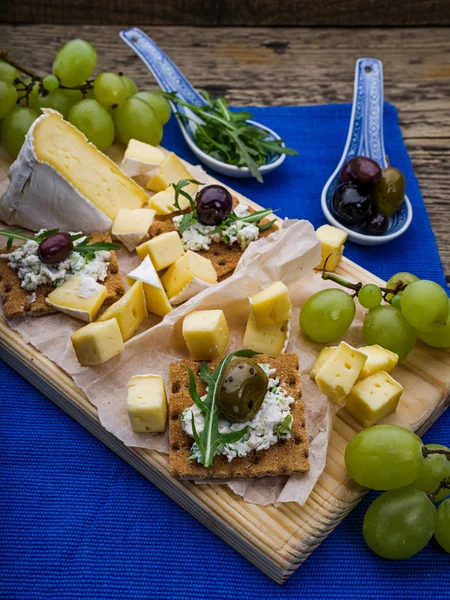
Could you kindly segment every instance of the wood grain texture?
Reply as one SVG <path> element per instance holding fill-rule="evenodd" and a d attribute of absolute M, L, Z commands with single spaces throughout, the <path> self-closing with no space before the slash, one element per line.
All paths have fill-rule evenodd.
<path fill-rule="evenodd" d="M 450 281 L 450 239 L 448 235 L 450 151 L 450 32 L 445 28 L 371 29 L 352 29 L 226 28 L 195 28 L 153 27 L 145 29 L 183 70 L 195 86 L 226 97 L 231 104 L 285 105 L 348 102 L 352 100 L 352 85 L 355 59 L 362 56 L 373 56 L 383 61 L 385 76 L 385 97 L 397 106 L 403 133 L 430 216 L 447 276 Z M 55 52 L 66 41 L 74 37 L 82 37 L 94 43 L 99 53 L 99 68 L 123 70 L 138 81 L 141 87 L 154 85 L 151 76 L 135 55 L 125 49 L 118 37 L 120 27 L 35 25 L 31 26 L 0 26 L 0 45 L 14 50 L 14 55 L 42 73 L 48 72 Z"/>
<path fill-rule="evenodd" d="M 147 2 L 139 0 L 56 0 L 9 0 L 6 11 L 1 14 L 2 21 L 13 23 L 115 24 L 158 25 L 284 26 L 371 26 L 444 25 L 450 23 L 450 6 L 447 0 L 338 0 L 323 0 L 317 3 L 306 0 L 154 0 Z"/>

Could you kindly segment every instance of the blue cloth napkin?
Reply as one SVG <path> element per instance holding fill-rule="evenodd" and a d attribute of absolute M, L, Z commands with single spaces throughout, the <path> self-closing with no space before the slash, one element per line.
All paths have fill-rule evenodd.
<path fill-rule="evenodd" d="M 5 365 L 0 362 L 0 598 L 15 600 L 49 599 L 62 600 L 166 599 L 245 600 L 292 598 L 334 600 L 349 598 L 448 599 L 449 558 L 433 540 L 417 557 L 401 562 L 388 562 L 374 556 L 365 545 L 361 531 L 364 512 L 375 495 L 371 494 L 325 541 L 283 587 L 279 587 L 189 515 Z M 288 158 L 280 169 L 267 177 L 264 186 L 252 181 L 226 181 L 264 206 L 281 209 L 281 216 L 308 218 L 317 226 L 325 223 L 320 206 L 320 191 L 339 159 L 344 146 L 350 115 L 350 105 L 253 109 L 255 119 L 278 131 L 289 145 L 299 150 L 301 158 Z M 398 240 L 380 248 L 366 248 L 347 243 L 346 255 L 385 279 L 398 270 L 409 270 L 445 285 L 435 241 L 403 141 L 394 107 L 386 104 L 385 115 L 386 149 L 393 164 L 406 174 L 407 191 L 414 208 L 414 220 L 408 232 Z M 164 144 L 189 160 L 194 160 L 172 120 L 165 129 Z M 444 415 L 426 435 L 425 441 L 450 444 L 450 414 Z"/>

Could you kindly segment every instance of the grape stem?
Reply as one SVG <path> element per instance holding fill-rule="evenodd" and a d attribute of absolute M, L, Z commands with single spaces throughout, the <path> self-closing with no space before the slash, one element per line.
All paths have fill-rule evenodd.
<path fill-rule="evenodd" d="M 435 492 L 431 493 L 427 493 L 427 495 L 432 502 L 435 502 L 437 497 L 441 490 L 446 489 L 450 489 L 450 477 L 447 477 L 442 480 L 439 485 Z"/>
<path fill-rule="evenodd" d="M 17 70 L 27 75 L 33 79 L 37 80 L 41 80 L 41 78 L 31 71 L 15 61 L 9 58 L 7 49 L 0 51 L 0 59 L 16 69 Z"/>

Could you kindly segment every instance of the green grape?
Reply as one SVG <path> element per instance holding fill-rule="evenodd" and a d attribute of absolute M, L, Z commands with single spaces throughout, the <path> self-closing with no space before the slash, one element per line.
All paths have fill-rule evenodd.
<path fill-rule="evenodd" d="M 401 310 L 405 318 L 408 322 L 415 330 L 423 332 L 432 332 L 444 326 L 449 315 L 449 303 L 447 295 L 443 288 L 434 282 L 427 280 L 420 280 L 407 286 L 402 295 L 402 303 Z"/>
<path fill-rule="evenodd" d="M 63 89 L 64 94 L 70 99 L 72 107 L 76 102 L 82 101 L 83 97 L 83 93 L 79 90 L 77 90 Z"/>
<path fill-rule="evenodd" d="M 404 488 L 383 493 L 371 504 L 366 513 L 363 524 L 363 535 L 368 546 L 376 554 L 387 559 L 404 559 L 415 555 L 427 545 L 433 535 L 436 522 L 436 508 L 423 491 Z"/>
<path fill-rule="evenodd" d="M 365 317 L 363 324 L 363 335 L 365 340 L 368 345 L 373 345 L 377 344 L 399 355 L 399 359 L 403 359 L 413 348 L 416 340 L 416 335 L 414 330 L 409 324 L 404 317 L 401 310 L 395 307 L 387 305 L 382 305 L 370 310 Z"/>
<path fill-rule="evenodd" d="M 20 79 L 20 72 L 16 68 L 1 60 L 0 61 L 0 81 L 3 81 L 11 85 L 15 84 L 15 79 Z"/>
<path fill-rule="evenodd" d="M 437 489 L 442 480 L 450 476 L 450 461 L 445 454 L 431 454 L 425 457 L 420 475 L 412 484 L 413 488 L 422 490 L 428 493 L 433 494 Z M 434 500 L 438 503 L 449 495 L 450 491 L 446 489 L 442 489 Z M 438 449 L 450 451 L 450 449 L 442 445 L 434 444 L 428 444 L 423 448 L 433 450 Z"/>
<path fill-rule="evenodd" d="M 111 72 L 102 72 L 96 78 L 94 84 L 95 99 L 107 108 L 107 109 L 116 108 L 123 104 L 127 98 L 127 90 L 122 80 L 123 78 L 116 74 Z"/>
<path fill-rule="evenodd" d="M 448 553 L 450 553 L 450 497 L 449 499 L 442 501 L 437 510 L 437 516 L 435 530 L 434 534 L 436 540 L 443 549 Z"/>
<path fill-rule="evenodd" d="M 10 84 L 4 81 L 0 80 L 0 119 L 4 118 L 15 106 L 18 97 L 17 90 Z"/>
<path fill-rule="evenodd" d="M 136 94 L 138 92 L 138 88 L 134 80 L 129 77 L 125 75 L 120 75 L 121 78 L 126 90 L 127 98 L 129 98 Z"/>
<path fill-rule="evenodd" d="M 382 293 L 379 287 L 373 284 L 369 284 L 363 286 L 358 293 L 358 299 L 360 303 L 364 308 L 371 309 L 381 304 L 382 298 Z"/>
<path fill-rule="evenodd" d="M 49 108 L 58 111 L 65 119 L 68 116 L 72 103 L 71 99 L 65 94 L 63 90 L 59 89 L 46 94 L 42 94 L 38 96 L 38 104 L 40 109 Z"/>
<path fill-rule="evenodd" d="M 400 309 L 401 307 L 401 295 L 399 294 L 392 296 L 392 294 L 390 294 L 391 298 L 391 305 L 395 307 Z"/>
<path fill-rule="evenodd" d="M 120 139 L 124 144 L 128 144 L 130 139 L 135 139 L 156 146 L 161 143 L 163 132 L 162 126 L 151 107 L 141 100 L 134 97 L 128 100 L 114 111 L 114 119 L 117 133 Z"/>
<path fill-rule="evenodd" d="M 44 89 L 50 92 L 57 90 L 59 87 L 59 82 L 58 78 L 53 75 L 50 75 L 43 78 L 43 85 Z"/>
<path fill-rule="evenodd" d="M 2 145 L 11 157 L 16 158 L 18 155 L 24 141 L 27 132 L 31 125 L 39 115 L 33 110 L 26 107 L 17 107 L 10 112 L 5 118 L 2 123 Z"/>
<path fill-rule="evenodd" d="M 386 285 L 386 289 L 397 289 L 397 287 L 401 287 L 405 285 L 408 285 L 413 282 L 418 281 L 419 278 L 413 274 L 408 272 L 400 272 L 393 275 L 388 281 Z M 392 298 L 393 294 L 387 294 L 386 298 L 389 303 Z M 401 295 L 403 292 L 402 290 L 397 293 Z"/>
<path fill-rule="evenodd" d="M 28 103 L 29 107 L 35 111 L 38 115 L 42 113 L 40 106 L 39 100 L 40 96 L 40 87 L 39 83 L 35 83 L 28 97 Z"/>
<path fill-rule="evenodd" d="M 329 288 L 318 292 L 314 294 L 306 301 L 301 310 L 299 319 L 302 332 L 313 341 L 321 343 L 327 343 L 335 341 L 339 338 L 348 330 L 355 316 L 355 305 L 351 296 L 346 292 L 340 289 Z"/>
<path fill-rule="evenodd" d="M 69 112 L 68 119 L 72 124 L 85 134 L 89 141 L 93 143 L 99 150 L 105 150 L 111 146 L 114 140 L 115 131 L 113 119 L 105 107 L 95 100 L 91 99 L 85 99 L 73 106 Z"/>
<path fill-rule="evenodd" d="M 407 429 L 393 425 L 376 425 L 363 430 L 356 434 L 347 445 L 345 453 L 345 461 L 348 472 L 357 483 L 365 487 L 377 490 L 388 490 L 404 487 L 414 482 L 419 476 L 423 467 L 424 459 L 422 451 L 423 445 L 419 437 Z"/>
<path fill-rule="evenodd" d="M 97 55 L 95 50 L 91 44 L 81 39 L 76 39 L 68 42 L 58 52 L 53 62 L 53 75 L 59 78 L 61 85 L 71 88 L 82 85 L 92 74 L 95 68 L 97 59 Z"/>
<path fill-rule="evenodd" d="M 418 332 L 417 335 L 421 340 L 430 346 L 438 348 L 450 348 L 450 310 L 449 315 L 444 326 L 432 332 Z"/>
<path fill-rule="evenodd" d="M 142 100 L 145 102 L 153 109 L 162 125 L 165 125 L 169 120 L 171 115 L 171 111 L 170 106 L 166 99 L 162 96 L 160 92 L 156 90 L 152 91 L 146 91 L 138 92 L 134 97 Z"/>

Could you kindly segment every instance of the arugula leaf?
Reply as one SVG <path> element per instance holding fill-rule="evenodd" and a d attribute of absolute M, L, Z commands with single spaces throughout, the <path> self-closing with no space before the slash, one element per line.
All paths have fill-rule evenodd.
<path fill-rule="evenodd" d="M 198 448 L 200 461 L 205 467 L 212 467 L 215 453 L 219 445 L 238 441 L 249 431 L 247 426 L 237 431 L 225 434 L 219 432 L 218 426 L 219 412 L 216 402 L 216 398 L 224 370 L 231 360 L 235 357 L 252 357 L 258 353 L 251 350 L 241 350 L 232 353 L 221 360 L 214 373 L 211 373 L 209 366 L 205 363 L 201 363 L 199 375 L 208 386 L 207 396 L 202 400 L 197 391 L 195 381 L 195 377 L 191 369 L 187 368 L 190 383 L 189 390 L 192 400 L 196 405 L 204 414 L 204 427 L 201 435 L 196 431 L 194 417 L 192 414 L 192 427 L 195 442 Z"/>
<path fill-rule="evenodd" d="M 122 247 L 120 245 L 103 241 L 91 244 L 88 242 L 93 238 L 87 238 L 83 243 L 74 246 L 73 251 L 82 254 L 93 254 L 97 251 L 105 251 L 118 250 Z"/>
<path fill-rule="evenodd" d="M 176 208 L 180 211 L 182 210 L 179 204 L 179 195 L 184 196 L 189 201 L 192 211 L 196 210 L 195 209 L 195 202 L 191 195 L 182 189 L 191 183 L 199 185 L 203 185 L 202 183 L 194 179 L 182 179 L 176 184 L 172 184 L 175 191 L 175 200 L 174 204 Z"/>

